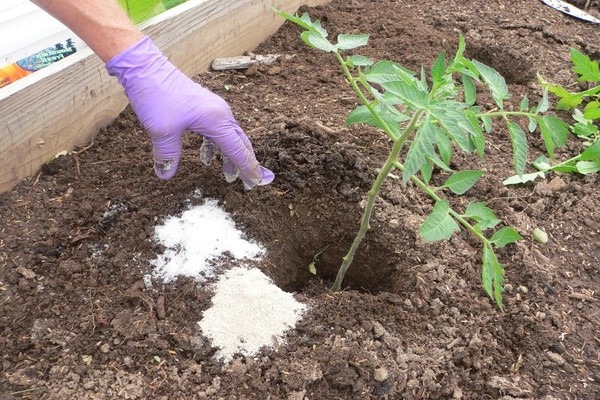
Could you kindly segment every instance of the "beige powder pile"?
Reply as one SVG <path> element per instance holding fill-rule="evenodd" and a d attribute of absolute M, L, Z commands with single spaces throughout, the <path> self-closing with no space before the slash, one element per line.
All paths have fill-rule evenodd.
<path fill-rule="evenodd" d="M 260 260 L 265 253 L 264 247 L 257 243 L 246 240 L 243 233 L 237 229 L 231 217 L 214 200 L 206 199 L 203 205 L 193 207 L 183 212 L 180 217 L 168 217 L 162 225 L 155 227 L 155 239 L 167 248 L 151 263 L 156 267 L 153 276 L 165 282 L 171 281 L 179 276 L 191 276 L 202 282 L 205 278 L 217 275 L 217 282 L 211 308 L 205 311 L 199 325 L 204 335 L 209 338 L 214 346 L 220 349 L 215 356 L 228 361 L 238 352 L 249 357 L 256 353 L 264 346 L 272 346 L 274 339 L 281 339 L 286 331 L 293 328 L 307 307 L 296 301 L 292 295 L 283 291 L 271 282 L 260 270 L 237 267 L 227 271 L 220 276 L 215 272 L 224 269 L 217 261 L 228 257 L 220 257 L 225 253 L 237 260 Z"/>

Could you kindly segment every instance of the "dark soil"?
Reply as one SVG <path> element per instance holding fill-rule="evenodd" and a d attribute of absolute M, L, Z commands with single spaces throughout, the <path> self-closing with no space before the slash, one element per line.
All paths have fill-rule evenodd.
<path fill-rule="evenodd" d="M 298 39 L 299 30 L 287 24 L 254 52 L 295 56 L 274 66 L 199 75 L 197 80 L 225 98 L 253 142 L 260 161 L 278 174 L 274 184 L 244 192 L 241 183 L 225 185 L 217 165 L 206 169 L 198 159 L 199 137 L 186 135 L 184 159 L 176 178 L 164 183 L 153 175 L 150 143 L 130 110 L 76 151 L 55 160 L 35 176 L 0 197 L 0 399 L 515 399 L 600 399 L 600 237 L 600 176 L 552 176 L 548 181 L 507 188 L 500 181 L 512 174 L 509 137 L 500 124 L 488 138 L 485 162 L 468 157 L 457 158 L 455 168 L 482 167 L 488 172 L 459 202 L 477 199 L 488 202 L 502 219 L 523 233 L 524 240 L 498 253 L 506 268 L 505 312 L 500 312 L 483 293 L 480 281 L 480 247 L 464 232 L 447 242 L 422 242 L 416 231 L 433 204 L 418 189 L 389 180 L 378 200 L 372 225 L 348 274 L 345 291 L 333 294 L 327 290 L 357 230 L 364 197 L 390 146 L 373 128 L 343 126 L 345 115 L 357 103 L 331 56 L 308 49 Z M 525 93 L 532 101 L 541 95 L 535 73 L 562 84 L 572 83 L 568 49 L 575 46 L 596 59 L 600 58 L 600 28 L 559 13 L 538 1 L 336 0 L 325 6 L 306 10 L 332 33 L 371 33 L 370 46 L 360 52 L 375 59 L 392 59 L 415 71 L 430 64 L 440 52 L 454 53 L 460 33 L 467 38 L 467 54 L 499 70 L 509 83 L 515 106 Z M 293 292 L 311 308 L 283 345 L 252 358 L 237 357 L 227 365 L 213 359 L 214 350 L 196 325 L 212 300 L 210 291 L 190 279 L 145 288 L 142 279 L 160 248 L 152 239 L 154 226 L 164 218 L 184 211 L 197 188 L 207 197 L 218 199 L 248 235 L 269 248 L 263 270 L 282 288 Z M 533 241 L 529 233 L 537 226 L 546 230 L 550 238 L 546 246 Z M 542 152 L 536 132 L 530 137 L 532 158 Z M 327 248 L 317 261 L 317 277 L 307 271 L 315 254 Z M 575 140 L 557 155 L 565 158 L 577 151 Z M 588 12 L 600 17 L 598 2 L 591 2 Z"/>

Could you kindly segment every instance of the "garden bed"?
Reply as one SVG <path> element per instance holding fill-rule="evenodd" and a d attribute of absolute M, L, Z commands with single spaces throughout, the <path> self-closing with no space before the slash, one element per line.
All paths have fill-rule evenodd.
<path fill-rule="evenodd" d="M 198 156 L 201 139 L 188 134 L 179 171 L 168 183 L 154 177 L 150 143 L 130 109 L 79 149 L 44 166 L 41 172 L 0 197 L 0 353 L 0 399 L 342 399 L 592 399 L 600 397 L 600 275 L 600 177 L 554 174 L 547 180 L 514 187 L 503 187 L 502 180 L 512 174 L 511 143 L 501 124 L 487 138 L 486 159 L 455 158 L 458 169 L 483 168 L 487 172 L 464 198 L 486 201 L 504 221 L 516 228 L 525 239 L 498 252 L 506 267 L 505 311 L 499 311 L 482 290 L 479 245 L 464 232 L 447 241 L 431 243 L 420 239 L 417 232 L 433 203 L 410 184 L 405 189 L 394 179 L 385 182 L 370 229 L 347 275 L 343 292 L 331 293 L 329 287 L 357 231 L 365 195 L 389 149 L 388 140 L 372 128 L 343 125 L 345 116 L 357 103 L 333 57 L 307 48 L 298 38 L 299 28 L 286 24 L 254 52 L 289 56 L 275 65 L 199 75 L 196 80 L 225 98 L 252 140 L 260 162 L 277 173 L 275 183 L 246 192 L 241 184 L 225 184 L 217 165 L 205 168 Z M 374 59 L 392 59 L 413 70 L 430 65 L 441 51 L 454 54 L 460 33 L 466 37 L 468 56 L 494 67 L 506 77 L 517 108 L 522 95 L 537 99 L 541 93 L 535 73 L 561 85 L 573 82 L 568 49 L 574 46 L 595 59 L 599 59 L 598 26 L 572 19 L 536 1 L 338 1 L 306 10 L 332 33 L 371 33 L 370 44 L 359 52 Z M 217 200 L 248 238 L 266 247 L 265 257 L 252 264 L 307 307 L 294 329 L 256 354 L 222 362 L 198 323 L 211 305 L 213 285 L 187 277 L 164 283 L 146 278 L 154 270 L 153 261 L 165 248 L 154 239 L 154 227 L 209 198 Z M 542 228 L 550 235 L 547 245 L 539 244 L 529 235 L 534 228 Z M 531 133 L 532 157 L 542 153 L 542 139 Z M 556 155 L 565 159 L 578 150 L 575 140 Z M 600 14 L 593 1 L 589 13 Z M 308 270 L 314 261 L 316 276 Z"/>

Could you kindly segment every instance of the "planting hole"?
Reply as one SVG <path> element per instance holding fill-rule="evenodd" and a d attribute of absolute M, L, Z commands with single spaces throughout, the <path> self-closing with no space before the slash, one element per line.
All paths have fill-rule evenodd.
<path fill-rule="evenodd" d="M 276 143 L 276 146 L 264 146 L 266 166 L 276 172 L 277 176 L 268 196 L 258 191 L 247 194 L 264 200 L 249 203 L 247 195 L 227 195 L 225 205 L 246 228 L 249 235 L 255 238 L 267 248 L 266 262 L 260 267 L 280 287 L 287 291 L 301 291 L 312 279 L 322 279 L 327 285 L 333 282 L 344 257 L 347 253 L 358 230 L 363 209 L 361 205 L 376 173 L 376 167 L 365 162 L 365 144 L 356 143 L 356 138 L 361 137 L 368 141 L 370 156 L 377 158 L 386 153 L 377 147 L 387 145 L 383 139 L 369 131 L 351 135 L 328 132 L 317 124 L 309 122 L 287 123 L 281 131 L 274 131 L 274 137 L 264 137 L 265 143 Z M 420 263 L 416 256 L 417 225 L 406 227 L 415 220 L 410 212 L 399 207 L 401 214 L 397 215 L 388 206 L 401 201 L 396 193 L 402 192 L 399 182 L 394 182 L 383 199 L 378 199 L 371 227 L 362 243 L 344 280 L 343 287 L 375 293 L 383 291 L 395 292 L 409 290 L 416 283 L 410 267 Z M 400 251 L 396 245 L 392 249 L 390 243 L 407 243 Z"/>
<path fill-rule="evenodd" d="M 495 69 L 504 77 L 507 84 L 511 84 L 526 85 L 532 81 L 535 81 L 535 71 L 532 67 L 536 65 L 535 61 L 528 58 L 528 52 L 522 50 L 516 51 L 514 47 L 508 44 L 494 43 L 491 44 L 486 42 L 471 40 L 468 44 L 466 56 L 477 60 Z"/>

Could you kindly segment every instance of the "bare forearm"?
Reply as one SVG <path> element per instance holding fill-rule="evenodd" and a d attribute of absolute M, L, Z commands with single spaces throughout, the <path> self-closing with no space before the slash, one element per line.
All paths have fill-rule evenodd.
<path fill-rule="evenodd" d="M 129 19 L 119 5 L 116 0 L 31 0 L 36 4 L 59 20 L 90 46 L 93 51 L 106 63 L 110 59 L 141 39 L 143 35 Z"/>

